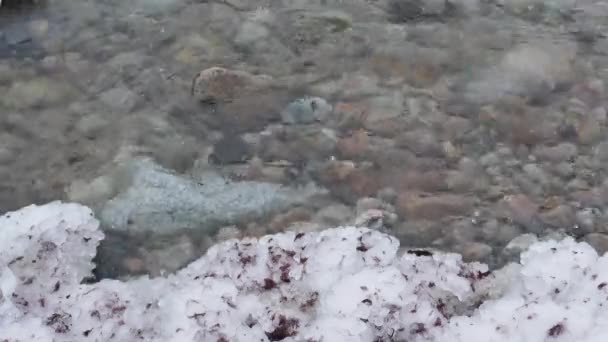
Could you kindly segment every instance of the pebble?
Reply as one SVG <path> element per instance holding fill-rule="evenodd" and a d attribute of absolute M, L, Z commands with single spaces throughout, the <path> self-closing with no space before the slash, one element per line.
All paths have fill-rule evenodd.
<path fill-rule="evenodd" d="M 605 162 L 608 161 L 608 141 L 602 141 L 593 148 L 593 152 L 594 156 L 597 160 L 601 162 Z"/>
<path fill-rule="evenodd" d="M 112 109 L 124 113 L 130 113 L 136 106 L 138 102 L 138 95 L 124 85 L 120 85 L 120 86 L 107 90 L 99 96 L 100 100 L 107 106 Z"/>
<path fill-rule="evenodd" d="M 123 264 L 127 271 L 131 274 L 136 274 L 140 273 L 144 271 L 146 266 L 144 262 L 141 258 L 132 257 L 128 257 L 123 260 Z"/>
<path fill-rule="evenodd" d="M 521 234 L 521 230 L 517 227 L 515 225 L 499 223 L 497 219 L 491 219 L 484 223 L 481 229 L 481 233 L 485 241 L 490 241 L 501 246 L 506 244 L 517 236 Z"/>
<path fill-rule="evenodd" d="M 586 233 L 590 233 L 594 232 L 595 228 L 595 224 L 599 217 L 600 213 L 597 209 L 593 208 L 584 208 L 576 211 L 576 219 L 578 226 L 580 230 Z"/>
<path fill-rule="evenodd" d="M 222 165 L 245 162 L 252 157 L 252 149 L 239 135 L 226 134 L 223 138 L 216 142 L 213 147 L 213 151 L 209 158 L 210 164 Z"/>
<path fill-rule="evenodd" d="M 220 242 L 232 239 L 238 239 L 242 237 L 242 232 L 235 226 L 226 226 L 219 229 L 216 235 L 216 238 L 217 242 Z"/>
<path fill-rule="evenodd" d="M 351 220 L 354 214 L 351 208 L 345 205 L 341 204 L 335 204 L 323 208 L 316 213 L 313 217 L 312 221 L 319 223 L 327 227 L 333 227 L 343 225 L 347 222 Z"/>
<path fill-rule="evenodd" d="M 443 194 L 423 196 L 415 193 L 404 193 L 399 196 L 396 206 L 398 214 L 403 218 L 410 220 L 439 220 L 446 217 L 455 216 L 464 216 L 470 214 L 474 207 L 474 200 L 469 197 L 452 194 Z"/>
<path fill-rule="evenodd" d="M 517 195 L 509 195 L 504 198 L 500 205 L 505 209 L 505 213 L 512 221 L 529 229 L 533 229 L 537 228 L 537 222 L 536 220 L 538 212 L 538 205 L 531 200 L 530 198 L 523 194 L 519 194 Z"/>
<path fill-rule="evenodd" d="M 383 210 L 387 208 L 386 203 L 383 203 L 381 199 L 370 197 L 364 197 L 357 200 L 355 212 L 357 217 L 370 210 L 378 209 Z"/>
<path fill-rule="evenodd" d="M 369 138 L 368 133 L 364 130 L 357 130 L 350 135 L 346 137 L 339 139 L 336 146 L 339 156 L 344 159 L 355 159 L 359 157 L 363 157 L 369 146 Z"/>
<path fill-rule="evenodd" d="M 534 164 L 527 164 L 523 166 L 523 170 L 528 177 L 532 180 L 540 183 L 541 184 L 546 184 L 548 181 L 548 177 L 544 170 L 539 167 L 538 165 Z"/>
<path fill-rule="evenodd" d="M 325 99 L 318 97 L 307 97 L 291 102 L 281 113 L 282 121 L 287 124 L 310 124 L 318 121 L 322 122 L 326 120 L 332 111 L 332 107 Z"/>
<path fill-rule="evenodd" d="M 462 256 L 464 261 L 467 262 L 478 261 L 482 261 L 488 257 L 492 254 L 493 248 L 485 243 L 477 242 L 472 242 L 463 246 L 462 251 Z"/>
<path fill-rule="evenodd" d="M 578 153 L 578 149 L 576 145 L 571 143 L 560 143 L 554 146 L 541 146 L 537 148 L 533 151 L 533 154 L 540 159 L 543 160 L 555 163 L 569 161 L 576 157 Z"/>
<path fill-rule="evenodd" d="M 79 132 L 81 134 L 89 139 L 94 139 L 100 134 L 103 129 L 107 127 L 109 123 L 99 114 L 89 114 L 79 119 L 76 124 L 76 128 Z"/>
<path fill-rule="evenodd" d="M 500 159 L 498 155 L 496 153 L 490 152 L 491 153 L 484 154 L 480 159 L 480 164 L 485 167 L 490 167 L 498 165 L 500 163 Z"/>
<path fill-rule="evenodd" d="M 596 117 L 589 115 L 591 116 L 584 117 L 578 125 L 577 128 L 578 141 L 582 144 L 588 145 L 591 144 L 602 138 L 602 125 Z"/>
<path fill-rule="evenodd" d="M 199 101 L 204 102 L 227 102 L 233 100 L 238 97 L 242 97 L 246 93 L 251 93 L 268 87 L 274 83 L 273 78 L 267 75 L 255 75 L 248 72 L 228 69 L 220 67 L 212 67 L 199 72 L 193 81 L 191 92 L 194 97 Z"/>
<path fill-rule="evenodd" d="M 538 242 L 538 237 L 533 234 L 523 234 L 516 237 L 510 241 L 504 249 L 504 253 L 505 252 L 510 255 L 518 255 L 522 252 L 528 249 L 534 243 Z"/>
<path fill-rule="evenodd" d="M 170 241 L 163 241 L 156 238 L 152 243 L 155 245 L 142 251 L 142 255 L 147 269 L 152 276 L 160 276 L 166 273 L 177 271 L 195 258 L 197 249 L 193 242 L 188 236 L 182 235 Z"/>
<path fill-rule="evenodd" d="M 396 202 L 398 195 L 397 191 L 393 188 L 391 187 L 387 187 L 379 190 L 377 196 L 378 198 L 387 203 L 393 204 Z"/>
<path fill-rule="evenodd" d="M 6 164 L 13 160 L 13 159 L 15 156 L 15 155 L 9 148 L 2 146 L 0 146 L 0 164 Z"/>
<path fill-rule="evenodd" d="M 308 221 L 312 218 L 312 213 L 309 209 L 300 207 L 296 207 L 291 209 L 284 213 L 281 213 L 277 215 L 269 222 L 268 227 L 268 233 L 274 233 L 282 231 L 287 227 L 291 225 L 296 222 L 303 222 Z"/>
<path fill-rule="evenodd" d="M 574 176 L 575 174 L 575 169 L 573 163 L 566 162 L 562 162 L 558 164 L 557 164 L 554 169 L 557 174 L 561 177 L 566 178 L 570 178 Z"/>
<path fill-rule="evenodd" d="M 543 212 L 539 215 L 542 221 L 547 225 L 557 228 L 561 228 L 569 230 L 575 229 L 576 225 L 576 216 L 574 210 L 570 206 L 566 205 L 559 205 L 554 208 L 547 211 Z"/>

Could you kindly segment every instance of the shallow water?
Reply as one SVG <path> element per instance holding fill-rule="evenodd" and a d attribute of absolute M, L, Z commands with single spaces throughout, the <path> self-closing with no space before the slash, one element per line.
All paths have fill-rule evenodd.
<path fill-rule="evenodd" d="M 403 245 L 446 249 L 462 253 L 467 260 L 480 260 L 497 265 L 514 256 L 513 248 L 504 248 L 514 238 L 525 233 L 545 236 L 562 232 L 590 242 L 600 251 L 608 250 L 606 162 L 608 151 L 605 83 L 608 77 L 607 1 L 474 0 L 426 1 L 252 0 L 9 1 L 3 0 L 0 17 L 0 212 L 57 199 L 77 201 L 94 207 L 109 235 L 100 248 L 98 276 L 169 272 L 202 254 L 209 245 L 232 237 L 261 235 L 288 229 L 311 230 L 351 223 L 369 208 L 382 210 L 374 226 L 400 237 Z M 164 220 L 172 215 L 201 215 L 198 208 L 183 210 L 189 192 L 199 192 L 211 203 L 228 203 L 217 211 L 218 220 L 174 219 L 189 225 L 164 223 L 157 226 L 136 216 L 157 210 Z M 166 188 L 168 183 L 141 182 L 125 165 L 138 158 L 149 157 L 179 184 L 192 184 L 186 189 Z M 242 197 L 254 204 L 260 201 L 244 184 L 279 185 L 275 191 L 295 194 L 286 207 L 274 202 L 272 193 L 266 197 L 263 211 L 238 212 Z M 158 202 L 136 196 L 136 210 L 124 213 L 125 224 L 110 226 L 109 206 L 143 189 L 137 186 L 161 189 Z M 204 188 L 210 172 L 225 178 L 226 192 L 236 196 L 222 202 Z M 172 200 L 172 207 L 163 207 L 163 195 Z"/>

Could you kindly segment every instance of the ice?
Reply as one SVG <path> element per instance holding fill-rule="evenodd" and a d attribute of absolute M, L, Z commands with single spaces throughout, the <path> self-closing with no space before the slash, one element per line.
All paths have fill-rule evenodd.
<path fill-rule="evenodd" d="M 608 336 L 608 257 L 599 255 L 587 244 L 571 240 L 534 242 L 521 256 L 521 262 L 490 272 L 485 264 L 464 263 L 459 255 L 417 250 L 398 255 L 399 241 L 387 234 L 365 228 L 342 227 L 311 233 L 286 232 L 255 239 L 230 240 L 214 246 L 202 257 L 175 274 L 159 278 L 142 277 L 126 281 L 106 280 L 95 283 L 82 283 L 91 273 L 96 247 L 103 236 L 90 209 L 80 205 L 55 202 L 40 206 L 30 206 L 0 217 L 0 341 L 7 341 L 286 341 L 550 341 L 605 341 Z"/>

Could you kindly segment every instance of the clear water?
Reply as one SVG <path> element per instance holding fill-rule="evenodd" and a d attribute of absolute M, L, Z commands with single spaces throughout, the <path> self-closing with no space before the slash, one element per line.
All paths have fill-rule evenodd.
<path fill-rule="evenodd" d="M 150 158 L 187 189 L 204 194 L 196 198 L 225 205 L 212 210 L 219 215 L 237 210 L 242 200 L 254 205 L 263 200 L 245 189 L 246 201 L 239 192 L 244 181 L 275 185 L 291 200 L 269 201 L 262 211 L 224 215 L 227 219 L 173 228 L 128 216 L 123 226 L 112 226 L 102 219 L 109 236 L 100 248 L 99 275 L 113 277 L 125 274 L 172 271 L 201 254 L 211 244 L 232 237 L 272 233 L 285 229 L 314 229 L 352 223 L 367 209 L 381 209 L 384 217 L 374 225 L 401 238 L 402 244 L 463 252 L 465 258 L 499 264 L 513 257 L 506 245 L 519 234 L 568 234 L 592 243 L 600 251 L 608 249 L 606 164 L 608 152 L 605 82 L 608 76 L 608 2 L 591 0 L 452 0 L 448 1 L 364 0 L 131 0 L 127 1 L 59 0 L 38 1 L 4 0 L 0 10 L 0 213 L 57 199 L 77 201 L 93 207 L 99 216 L 138 179 L 126 165 L 140 157 Z M 180 210 L 189 203 L 188 190 L 147 183 L 141 186 L 163 188 L 177 204 L 158 215 L 201 215 L 196 208 Z M 224 202 L 203 189 L 209 171 L 224 178 L 227 191 L 238 195 Z M 141 211 L 151 210 L 153 199 L 134 197 Z M 214 67 L 225 68 L 224 74 L 213 76 L 201 71 Z"/>

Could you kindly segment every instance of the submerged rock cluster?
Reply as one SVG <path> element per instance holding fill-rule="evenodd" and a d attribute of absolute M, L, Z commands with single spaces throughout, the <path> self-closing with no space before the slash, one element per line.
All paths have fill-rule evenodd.
<path fill-rule="evenodd" d="M 310 233 L 287 232 L 256 239 L 230 240 L 212 247 L 203 257 L 169 277 L 154 278 L 142 277 L 126 281 L 104 280 L 94 283 L 88 280 L 94 265 L 91 261 L 103 236 L 90 209 L 80 205 L 54 202 L 41 206 L 29 206 L 0 218 L 0 341 L 364 341 L 605 341 L 608 336 L 607 320 L 608 256 L 600 257 L 589 245 L 571 240 L 537 242 L 521 255 L 521 262 L 492 272 L 481 263 L 464 263 L 459 255 L 411 249 L 399 254 L 399 240 L 368 228 L 343 227 Z"/>

